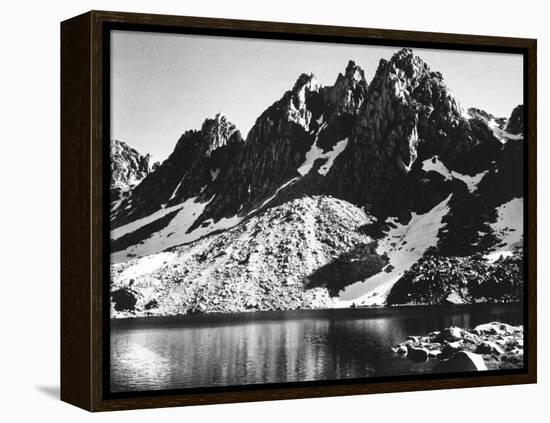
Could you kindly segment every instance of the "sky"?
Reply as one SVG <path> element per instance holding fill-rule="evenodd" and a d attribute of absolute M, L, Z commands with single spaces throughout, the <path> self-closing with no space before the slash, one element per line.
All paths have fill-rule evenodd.
<path fill-rule="evenodd" d="M 401 48 L 393 47 L 356 45 L 179 34 L 168 34 L 127 31 L 111 31 L 111 138 L 123 141 L 143 154 L 150 153 L 154 160 L 163 160 L 168 157 L 182 133 L 190 129 L 199 129 L 204 119 L 221 111 L 246 136 L 258 116 L 292 87 L 301 73 L 314 73 L 323 85 L 332 85 L 351 59 L 364 69 L 367 82 L 372 80 L 381 58 L 388 59 Z M 521 55 L 497 53 L 467 52 L 414 48 L 414 52 L 426 62 L 432 70 L 441 72 L 450 90 L 464 107 L 479 107 L 498 117 L 508 117 L 514 107 L 523 102 L 523 63 Z"/>

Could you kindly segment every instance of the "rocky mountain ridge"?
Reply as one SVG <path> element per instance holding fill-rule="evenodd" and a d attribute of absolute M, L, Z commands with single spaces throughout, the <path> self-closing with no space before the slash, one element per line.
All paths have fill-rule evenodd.
<path fill-rule="evenodd" d="M 134 187 L 159 166 L 158 162 L 152 163 L 150 154 L 142 155 L 137 151 L 124 142 L 117 140 L 113 140 L 110 145 L 110 155 L 111 159 L 110 166 L 110 193 L 111 213 L 115 210 Z"/>
<path fill-rule="evenodd" d="M 257 221 L 280 237 L 287 236 L 289 249 L 283 252 L 297 260 L 293 271 L 300 283 L 287 285 L 289 275 L 278 272 L 268 255 L 260 255 L 255 281 L 275 275 L 269 290 L 283 296 L 299 291 L 301 300 L 288 302 L 294 307 L 342 306 L 384 303 L 391 289 L 419 259 L 429 257 L 454 259 L 480 254 L 483 261 L 498 253 L 513 254 L 522 246 L 523 148 L 522 106 L 515 108 L 509 119 L 497 118 L 479 109 L 464 109 L 452 94 L 442 77 L 408 49 L 402 49 L 389 60 L 381 60 L 373 80 L 367 84 L 363 70 L 351 60 L 332 86 L 322 86 L 312 74 L 301 74 L 292 88 L 260 115 L 245 140 L 228 118 L 220 114 L 204 122 L 200 130 L 186 131 L 179 139 L 172 154 L 153 172 L 148 174 L 112 214 L 113 285 L 116 292 L 130 292 L 140 312 L 155 313 L 154 307 L 144 308 L 154 299 L 159 313 L 175 313 L 174 298 L 183 296 L 177 314 L 196 309 L 189 298 L 200 289 L 194 285 L 183 294 L 181 288 L 148 289 L 151 278 L 160 277 L 156 270 L 131 279 L 116 276 L 129 266 L 139 266 L 159 254 L 176 254 L 220 241 L 214 251 L 233 250 L 237 238 L 230 236 Z M 339 251 L 311 264 L 306 257 L 311 245 L 298 240 L 307 222 L 301 218 L 270 225 L 274 209 L 292 215 L 295 206 L 306 216 L 334 213 L 334 201 L 338 201 L 338 217 L 363 213 L 362 224 L 357 220 L 351 229 L 332 222 L 350 238 L 362 238 L 360 243 L 339 244 L 339 233 L 313 226 L 313 234 L 339 246 Z M 226 262 L 189 259 L 190 274 L 218 274 L 240 287 L 240 278 L 225 273 Z M 214 304 L 202 300 L 204 311 L 225 311 L 249 308 L 236 297 L 229 294 L 230 302 Z M 282 303 L 266 293 L 260 309 L 279 309 Z M 271 238 L 261 230 L 246 232 L 250 243 Z M 169 275 L 168 280 L 188 280 L 179 273 L 161 266 Z M 318 301 L 302 300 L 314 291 L 323 293 Z M 218 287 L 221 279 L 208 279 L 204 284 Z M 143 292 L 157 292 L 155 299 Z M 247 252 L 246 242 L 239 246 Z M 284 229 L 289 222 L 293 229 Z"/>

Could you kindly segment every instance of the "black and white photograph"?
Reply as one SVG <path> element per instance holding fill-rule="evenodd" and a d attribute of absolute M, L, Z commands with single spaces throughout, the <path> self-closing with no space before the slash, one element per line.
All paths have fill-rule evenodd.
<path fill-rule="evenodd" d="M 523 369 L 525 310 L 525 164 L 524 55 L 515 53 L 287 40 L 229 36 L 114 30 L 109 32 L 110 181 L 109 216 L 109 388 L 112 393 L 121 393 L 334 381 L 364 380 L 425 375 L 488 374 Z"/>

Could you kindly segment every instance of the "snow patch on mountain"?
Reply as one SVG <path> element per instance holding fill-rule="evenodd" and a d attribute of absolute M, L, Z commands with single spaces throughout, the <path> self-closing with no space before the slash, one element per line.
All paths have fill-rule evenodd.
<path fill-rule="evenodd" d="M 280 191 L 299 179 L 299 178 L 295 177 L 284 183 L 280 186 L 277 189 L 274 194 L 269 197 L 263 201 L 261 205 L 248 213 L 248 215 L 250 215 L 260 210 L 264 207 L 276 197 Z"/>
<path fill-rule="evenodd" d="M 162 252 L 162 253 L 150 255 L 138 261 L 133 262 L 133 264 L 120 273 L 118 277 L 121 280 L 131 280 L 151 273 L 157 270 L 162 266 L 167 264 L 177 257 L 176 253 L 171 252 Z"/>
<path fill-rule="evenodd" d="M 503 259 L 510 257 L 512 257 L 514 253 L 511 251 L 494 251 L 483 256 L 488 262 L 493 263 L 498 260 L 502 258 Z"/>
<path fill-rule="evenodd" d="M 126 260 L 130 257 L 141 257 L 156 253 L 177 245 L 188 243 L 194 241 L 212 231 L 227 228 L 227 222 L 217 222 L 220 226 L 218 229 L 217 224 L 211 224 L 206 222 L 188 234 L 189 229 L 195 221 L 202 213 L 211 200 L 203 203 L 197 202 L 195 196 L 178 205 L 162 209 L 145 218 L 130 223 L 120 228 L 117 228 L 111 232 L 111 239 L 117 239 L 123 235 L 134 231 L 147 224 L 155 221 L 169 213 L 176 210 L 180 210 L 167 226 L 152 235 L 138 244 L 131 246 L 124 250 L 115 252 L 111 256 L 112 263 L 117 263 Z"/>
<path fill-rule="evenodd" d="M 235 216 L 223 218 L 215 222 L 212 218 L 205 221 L 196 229 L 191 233 L 193 236 L 193 240 L 200 238 L 209 234 L 215 232 L 226 230 L 231 228 L 239 224 L 244 218 L 236 215 Z M 184 242 L 190 242 L 189 240 Z"/>
<path fill-rule="evenodd" d="M 387 254 L 389 262 L 381 272 L 365 280 L 346 287 L 339 296 L 339 307 L 349 307 L 353 302 L 357 305 L 366 305 L 383 304 L 392 286 L 403 274 L 409 268 L 420 259 L 428 248 L 437 245 L 439 231 L 443 225 L 442 219 L 449 211 L 448 204 L 452 194 L 425 214 L 419 214 L 413 213 L 411 220 L 406 224 L 399 223 L 395 217 L 390 220 L 391 228 L 384 239 L 380 240 L 376 252 L 380 254 Z"/>
<path fill-rule="evenodd" d="M 517 248 L 522 246 L 523 241 L 524 223 L 524 212 L 523 198 L 515 198 L 496 208 L 497 214 L 497 218 L 496 222 L 489 224 L 496 235 L 502 241 L 497 246 L 495 251 L 491 252 L 484 257 L 490 261 L 498 259 L 502 255 L 505 257 L 510 256 Z"/>
<path fill-rule="evenodd" d="M 484 171 L 472 176 L 462 174 L 448 169 L 443 162 L 440 161 L 437 155 L 429 159 L 424 160 L 422 163 L 422 169 L 427 172 L 433 171 L 442 175 L 447 180 L 459 179 L 466 184 L 469 191 L 473 194 L 477 189 L 477 187 L 482 178 L 488 173 L 488 169 Z"/>
<path fill-rule="evenodd" d="M 317 143 L 319 135 L 327 126 L 326 122 L 320 123 L 320 125 L 315 135 L 315 139 L 311 146 L 310 150 L 306 151 L 305 159 L 301 166 L 297 170 L 300 175 L 304 176 L 309 173 L 309 172 L 313 166 L 315 161 L 323 157 L 323 150 L 317 146 Z"/>
<path fill-rule="evenodd" d="M 487 123 L 489 127 L 493 132 L 496 137 L 502 144 L 506 144 L 510 140 L 523 140 L 523 134 L 512 134 L 501 128 L 495 120 L 496 119 L 490 119 Z"/>
<path fill-rule="evenodd" d="M 183 177 L 179 182 L 169 198 L 169 201 L 173 200 L 175 197 L 183 181 Z"/>
<path fill-rule="evenodd" d="M 212 181 L 215 181 L 217 178 L 220 172 L 220 168 L 216 168 L 216 169 L 210 171 L 211 177 L 212 177 Z"/>
<path fill-rule="evenodd" d="M 161 218 L 172 212 L 182 208 L 185 204 L 178 204 L 173 206 L 162 208 L 151 214 L 145 217 L 132 221 L 125 225 L 120 226 L 111 230 L 110 235 L 111 240 L 115 240 L 125 235 L 133 232 L 140 228 Z"/>
<path fill-rule="evenodd" d="M 348 143 L 348 138 L 338 141 L 331 151 L 324 152 L 321 148 L 317 146 L 317 138 L 316 138 L 310 149 L 306 154 L 305 159 L 301 166 L 297 169 L 300 175 L 304 176 L 308 174 L 312 168 L 316 160 L 324 159 L 325 163 L 318 168 L 318 173 L 324 176 L 329 171 L 333 164 L 335 159 L 344 151 Z"/>
<path fill-rule="evenodd" d="M 322 175 L 326 175 L 331 168 L 333 164 L 335 159 L 346 149 L 348 142 L 348 138 L 338 141 L 332 150 L 328 151 L 322 158 L 327 158 L 327 161 L 319 168 L 318 172 Z"/>

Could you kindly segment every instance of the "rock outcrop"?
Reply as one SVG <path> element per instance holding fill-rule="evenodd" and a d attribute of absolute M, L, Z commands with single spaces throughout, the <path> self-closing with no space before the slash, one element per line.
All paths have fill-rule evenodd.
<path fill-rule="evenodd" d="M 483 258 L 480 254 L 468 257 L 457 257 L 429 256 L 422 259 L 411 267 L 393 286 L 387 298 L 387 305 L 405 305 L 466 304 L 480 302 L 502 303 L 519 302 L 523 299 L 523 257 L 521 252 L 508 257 L 502 257 L 494 262 L 490 262 Z"/>
<path fill-rule="evenodd" d="M 151 157 L 149 154 L 143 155 L 123 142 L 118 140 L 112 140 L 110 147 L 110 168 L 111 178 L 110 185 L 111 189 L 121 188 L 123 189 L 135 185 L 143 179 L 154 170 L 158 167 L 158 163 L 151 163 Z"/>
<path fill-rule="evenodd" d="M 513 110 L 507 124 L 506 131 L 512 134 L 516 135 L 523 134 L 524 130 L 524 123 L 523 125 L 524 117 L 524 110 L 523 105 L 519 105 Z"/>
<path fill-rule="evenodd" d="M 159 163 L 152 163 L 150 154 L 143 155 L 123 142 L 118 140 L 113 140 L 110 145 L 110 195 L 111 211 L 113 212 L 130 193 L 130 192 L 137 184 L 158 167 Z"/>

